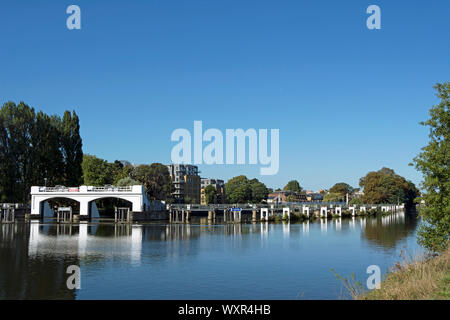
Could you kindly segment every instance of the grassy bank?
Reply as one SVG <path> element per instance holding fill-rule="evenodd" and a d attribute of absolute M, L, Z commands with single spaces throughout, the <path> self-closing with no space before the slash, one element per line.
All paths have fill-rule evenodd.
<path fill-rule="evenodd" d="M 426 259 L 418 257 L 411 259 L 404 259 L 403 263 L 397 263 L 393 269 L 382 283 L 380 289 L 354 296 L 355 299 L 374 300 L 426 300 L 443 299 L 450 300 L 450 267 L 449 263 L 450 257 L 450 248 L 439 256 Z"/>

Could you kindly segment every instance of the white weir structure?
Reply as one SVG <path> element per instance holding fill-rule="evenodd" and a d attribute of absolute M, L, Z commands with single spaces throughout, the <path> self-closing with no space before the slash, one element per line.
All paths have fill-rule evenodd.
<path fill-rule="evenodd" d="M 132 212 L 142 212 L 151 206 L 147 198 L 143 185 L 135 185 L 133 186 L 119 187 L 115 186 L 97 187 L 91 186 L 69 187 L 49 187 L 31 186 L 31 214 L 42 216 L 48 211 L 49 207 L 47 201 L 56 198 L 64 198 L 73 200 L 79 202 L 80 206 L 80 216 L 94 216 L 96 211 L 95 200 L 106 198 L 116 198 L 125 200 L 132 203 Z"/>

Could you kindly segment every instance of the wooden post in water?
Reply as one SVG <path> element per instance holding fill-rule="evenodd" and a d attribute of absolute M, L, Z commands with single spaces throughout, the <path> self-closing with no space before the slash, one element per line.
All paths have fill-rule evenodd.
<path fill-rule="evenodd" d="M 257 220 L 257 211 L 258 210 L 254 209 L 252 211 L 252 222 L 256 222 Z"/>

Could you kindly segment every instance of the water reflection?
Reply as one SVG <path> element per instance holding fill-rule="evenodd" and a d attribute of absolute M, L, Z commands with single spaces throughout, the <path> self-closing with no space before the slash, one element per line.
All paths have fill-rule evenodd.
<path fill-rule="evenodd" d="M 51 224 L 42 225 L 38 221 L 30 223 L 30 233 L 28 251 L 29 257 L 33 258 L 40 255 L 53 256 L 68 256 L 80 259 L 119 257 L 126 258 L 132 263 L 140 263 L 141 258 L 142 238 L 142 226 L 138 226 L 126 224 L 102 225 L 90 225 L 86 223 L 74 224 Z"/>
<path fill-rule="evenodd" d="M 387 250 L 391 249 L 396 247 L 397 243 L 403 240 L 416 230 L 417 224 L 417 219 L 414 213 L 399 212 L 399 213 L 379 217 L 371 219 L 371 223 L 366 225 L 365 226 L 363 234 L 366 239 L 372 244 Z"/>
<path fill-rule="evenodd" d="M 341 262 L 353 271 L 360 262 L 366 267 L 366 261 L 359 258 L 365 256 L 371 264 L 373 260 L 367 257 L 368 252 L 392 252 L 402 241 L 414 234 L 417 224 L 415 217 L 402 213 L 385 216 L 324 219 L 295 223 L 285 222 L 277 224 L 263 222 L 244 224 L 210 224 L 206 219 L 195 224 L 95 224 L 91 223 L 69 224 L 43 223 L 36 221 L 30 223 L 0 224 L 0 299 L 76 299 L 80 293 L 89 298 L 91 290 L 71 291 L 66 288 L 66 270 L 69 265 L 79 265 L 87 277 L 102 273 L 106 269 L 112 270 L 112 279 L 120 278 L 127 279 L 122 285 L 134 284 L 135 295 L 130 298 L 173 298 L 173 292 L 189 292 L 205 279 L 196 277 L 211 273 L 208 281 L 218 286 L 222 280 L 225 287 L 230 286 L 229 280 L 238 288 L 248 281 L 249 298 L 257 298 L 260 290 L 267 295 L 259 298 L 273 298 L 270 294 L 279 293 L 278 298 L 290 298 L 290 294 L 282 295 L 292 282 L 302 280 L 301 285 L 306 287 L 310 280 L 312 288 L 322 294 L 322 286 L 335 285 L 334 277 L 322 283 L 324 275 L 317 272 L 328 272 L 331 266 L 338 270 Z M 262 284 L 274 281 L 273 286 L 285 286 L 264 292 L 264 288 L 253 288 L 250 284 L 259 283 L 260 276 L 247 273 L 241 275 L 239 267 L 244 259 L 247 267 L 271 274 Z M 207 293 L 216 290 L 205 282 L 193 298 L 208 298 Z M 176 281 L 182 282 L 189 278 L 175 278 L 179 274 L 189 274 L 197 283 L 186 283 L 184 287 L 177 285 Z M 108 281 L 101 277 L 96 279 L 96 286 L 107 286 Z M 108 289 L 103 290 L 95 298 L 110 298 Z M 293 267 L 303 271 L 295 275 L 286 270 Z M 141 276 L 132 277 L 133 272 L 139 274 L 139 270 L 144 270 L 145 278 Z M 216 297 L 226 298 L 225 292 L 218 290 Z M 143 284 L 141 279 L 147 279 L 151 283 Z M 354 265 L 349 265 L 349 259 L 354 259 Z M 347 259 L 338 258 L 347 254 Z M 162 295 L 165 287 L 167 296 Z M 275 276 L 272 270 L 278 270 Z"/>
<path fill-rule="evenodd" d="M 80 265 L 76 256 L 57 256 L 49 257 L 38 255 L 33 257 L 29 256 L 30 236 L 31 238 L 30 226 L 25 224 L 15 223 L 17 224 L 0 224 L 0 299 L 75 299 L 75 292 L 67 289 L 66 282 L 65 273 L 69 265 Z"/>

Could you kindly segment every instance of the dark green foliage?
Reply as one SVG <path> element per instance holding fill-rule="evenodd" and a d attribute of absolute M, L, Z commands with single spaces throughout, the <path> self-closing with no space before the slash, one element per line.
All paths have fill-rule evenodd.
<path fill-rule="evenodd" d="M 242 175 L 231 179 L 226 183 L 225 188 L 227 195 L 227 199 L 228 203 L 259 203 L 267 198 L 268 190 L 266 186 L 261 182 L 256 179 L 249 180 L 246 176 Z"/>
<path fill-rule="evenodd" d="M 302 191 L 302 188 L 297 180 L 292 180 L 288 182 L 286 186 L 284 186 L 283 191 L 285 191 L 298 192 L 298 193 Z"/>
<path fill-rule="evenodd" d="M 150 165 L 140 165 L 134 168 L 131 173 L 131 177 L 135 180 L 143 184 L 146 190 L 147 195 L 150 200 L 167 200 L 171 201 L 171 195 L 173 191 L 173 185 L 171 181 L 168 169 L 166 166 L 160 163 L 153 163 Z"/>
<path fill-rule="evenodd" d="M 77 187 L 81 181 L 82 142 L 79 132 L 79 120 L 74 112 L 72 116 L 69 111 L 65 112 L 63 121 L 57 116 L 49 116 L 41 112 L 36 113 L 34 109 L 21 102 L 17 105 L 12 102 L 6 102 L 0 110 L 0 202 L 17 202 L 28 203 L 31 185 L 44 185 L 47 178 L 47 185 L 65 184 Z"/>
<path fill-rule="evenodd" d="M 213 185 L 209 185 L 205 187 L 205 199 L 207 204 L 214 204 L 216 201 L 217 192 L 216 188 Z"/>
<path fill-rule="evenodd" d="M 432 252 L 443 252 L 448 246 L 450 238 L 450 167 L 450 113 L 449 109 L 450 105 L 450 82 L 435 85 L 440 103 L 430 109 L 430 119 L 420 124 L 430 127 L 430 133 L 429 135 L 430 141 L 428 145 L 422 148 L 422 152 L 414 159 L 415 166 L 423 174 L 424 178 L 422 186 L 424 190 L 423 199 L 425 202 L 425 207 L 421 209 L 421 214 L 425 222 L 420 229 L 418 234 L 419 238 L 419 243 Z"/>
<path fill-rule="evenodd" d="M 414 204 L 414 199 L 419 195 L 419 191 L 411 181 L 407 181 L 405 178 L 395 174 L 394 170 L 387 168 L 382 168 L 381 170 L 374 172 L 370 172 L 364 177 L 360 179 L 360 186 L 364 188 L 364 194 L 361 198 L 361 202 L 369 204 L 378 204 L 387 203 L 391 204 L 404 203 L 408 208 Z"/>
<path fill-rule="evenodd" d="M 342 182 L 340 183 L 336 183 L 334 186 L 330 188 L 329 192 L 332 193 L 340 194 L 342 198 L 345 198 L 348 193 L 350 196 L 353 191 L 353 188 L 349 185 L 346 183 Z"/>
<path fill-rule="evenodd" d="M 72 115 L 69 111 L 65 111 L 62 121 L 61 128 L 61 149 L 65 165 L 64 168 L 64 184 L 67 186 L 79 186 L 82 182 L 82 164 L 83 160 L 82 141 L 79 130 L 80 130 L 78 115 L 73 110 Z"/>

